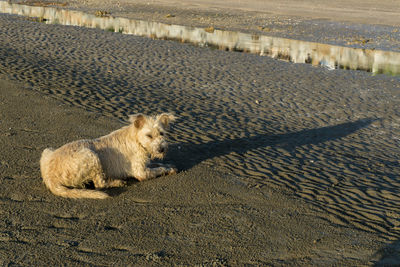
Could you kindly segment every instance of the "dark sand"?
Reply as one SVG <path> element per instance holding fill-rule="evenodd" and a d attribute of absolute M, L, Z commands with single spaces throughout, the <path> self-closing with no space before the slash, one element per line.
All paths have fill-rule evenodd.
<path fill-rule="evenodd" d="M 198 265 L 202 266 L 249 265 L 342 265 L 352 266 L 400 263 L 399 177 L 400 169 L 400 78 L 381 75 L 372 76 L 364 72 L 339 70 L 333 71 L 300 64 L 293 64 L 253 55 L 212 50 L 166 41 L 160 41 L 91 29 L 37 23 L 18 16 L 0 15 L 0 142 L 2 149 L 0 157 L 0 212 L 3 219 L 0 223 L 0 264 L 5 265 L 34 266 L 69 265 Z M 38 163 L 41 151 L 48 146 L 56 147 L 73 140 L 101 136 L 121 126 L 128 113 L 156 113 L 162 111 L 174 112 L 179 117 L 169 138 L 172 144 L 166 161 L 177 165 L 181 171 L 177 174 L 140 183 L 132 181 L 127 188 L 109 191 L 114 197 L 105 201 L 63 199 L 50 194 L 41 181 Z"/>

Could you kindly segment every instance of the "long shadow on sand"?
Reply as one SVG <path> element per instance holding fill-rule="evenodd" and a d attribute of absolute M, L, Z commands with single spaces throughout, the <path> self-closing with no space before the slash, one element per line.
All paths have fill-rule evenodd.
<path fill-rule="evenodd" d="M 183 143 L 171 146 L 165 161 L 173 164 L 177 167 L 179 171 L 186 170 L 191 168 L 205 160 L 235 152 L 239 154 L 243 154 L 250 150 L 265 147 L 282 147 L 289 151 L 294 149 L 299 146 L 322 143 L 328 141 L 342 138 L 355 132 L 360 129 L 365 128 L 378 119 L 367 118 L 353 122 L 343 123 L 337 125 L 305 130 L 283 134 L 262 134 L 250 137 L 217 141 L 213 141 L 201 144 Z M 105 190 L 112 196 L 118 195 L 127 190 L 124 188 L 114 188 Z M 138 182 L 130 178 L 128 185 Z"/>
<path fill-rule="evenodd" d="M 201 144 L 186 143 L 177 145 L 171 147 L 169 153 L 167 160 L 173 162 L 179 170 L 187 170 L 205 160 L 235 152 L 239 154 L 243 154 L 250 150 L 265 147 L 282 147 L 290 151 L 298 146 L 322 143 L 328 141 L 342 138 L 370 125 L 370 124 L 378 119 L 367 118 L 351 122 L 314 129 L 301 130 L 301 131 L 282 134 L 262 134 L 250 137 L 217 141 L 213 141 Z"/>
<path fill-rule="evenodd" d="M 380 257 L 378 261 L 379 262 L 376 262 L 374 266 L 378 267 L 383 266 L 400 266 L 400 240 L 397 240 L 383 248 L 379 251 L 376 253 L 381 256 Z"/>

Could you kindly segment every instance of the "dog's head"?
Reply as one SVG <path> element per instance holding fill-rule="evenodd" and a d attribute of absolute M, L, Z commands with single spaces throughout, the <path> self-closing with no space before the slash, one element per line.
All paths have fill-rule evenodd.
<path fill-rule="evenodd" d="M 162 159 L 165 155 L 167 151 L 168 144 L 165 138 L 171 122 L 173 122 L 176 118 L 175 116 L 169 113 L 163 113 L 156 116 L 148 116 L 141 114 L 137 114 L 129 116 L 129 120 L 133 125 L 135 129 L 137 142 L 148 152 L 151 158 L 158 158 Z"/>

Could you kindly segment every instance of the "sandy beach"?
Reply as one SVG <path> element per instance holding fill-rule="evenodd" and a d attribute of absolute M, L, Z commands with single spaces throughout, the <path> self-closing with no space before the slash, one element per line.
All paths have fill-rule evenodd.
<path fill-rule="evenodd" d="M 21 16 L 0 14 L 0 142 L 2 150 L 0 157 L 0 261 L 1 265 L 32 266 L 128 266 L 394 266 L 400 264 L 400 193 L 400 78 L 359 71 L 335 70 L 304 64 L 295 64 L 256 55 L 209 49 L 171 41 L 157 40 L 95 29 L 39 23 Z M 377 9 L 375 1 L 367 1 L 361 9 L 354 0 L 309 9 L 313 1 L 304 1 L 302 6 L 296 6 L 294 1 L 286 1 L 280 7 L 263 5 L 263 1 L 252 1 L 244 7 L 242 1 L 233 1 L 228 9 L 222 1 L 183 1 L 177 9 L 175 1 L 98 1 L 72 1 L 61 7 L 91 12 L 104 9 L 117 16 L 201 27 L 213 27 L 330 43 L 399 51 L 399 8 L 394 1 L 384 1 Z M 106 200 L 72 200 L 54 196 L 45 187 L 40 176 L 39 159 L 44 147 L 57 147 L 74 140 L 101 136 L 123 126 L 128 115 L 138 113 L 155 114 L 167 111 L 179 116 L 169 135 L 171 146 L 165 162 L 176 165 L 180 173 L 139 183 L 132 179 L 127 187 L 106 191 L 113 197 Z M 369 43 L 353 42 L 361 37 L 372 39 Z M 342 10 L 358 10 L 353 17 Z"/>

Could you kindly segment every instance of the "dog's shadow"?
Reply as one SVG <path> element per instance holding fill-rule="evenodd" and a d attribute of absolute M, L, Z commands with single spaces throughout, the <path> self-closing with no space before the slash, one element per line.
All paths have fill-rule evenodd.
<path fill-rule="evenodd" d="M 184 143 L 171 146 L 168 156 L 165 160 L 172 163 L 181 171 L 189 169 L 203 161 L 208 159 L 225 155 L 234 152 L 239 154 L 243 154 L 251 150 L 264 147 L 275 147 L 280 146 L 290 151 L 300 146 L 322 143 L 328 141 L 342 138 L 355 132 L 360 129 L 365 128 L 378 119 L 367 118 L 352 122 L 342 123 L 337 125 L 324 127 L 313 129 L 308 129 L 295 132 L 291 132 L 283 134 L 261 134 L 250 137 L 217 141 L 213 141 L 201 144 Z"/>
<path fill-rule="evenodd" d="M 282 134 L 261 134 L 250 137 L 207 142 L 208 143 L 197 144 L 187 143 L 171 145 L 168 155 L 164 162 L 173 164 L 181 171 L 188 170 L 200 163 L 208 159 L 225 155 L 235 152 L 239 154 L 244 154 L 248 151 L 264 147 L 282 147 L 290 151 L 300 146 L 306 145 L 317 144 L 332 140 L 340 139 L 368 126 L 375 121 L 380 119 L 365 118 L 352 122 L 344 123 L 332 126 L 323 127 L 314 129 L 309 129 Z M 127 190 L 127 186 L 120 188 L 110 188 L 103 190 L 111 196 L 116 196 L 121 194 Z M 131 177 L 128 181 L 128 186 L 139 182 Z"/>

